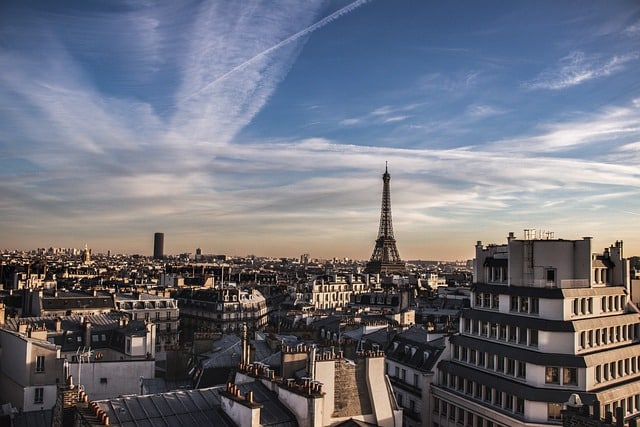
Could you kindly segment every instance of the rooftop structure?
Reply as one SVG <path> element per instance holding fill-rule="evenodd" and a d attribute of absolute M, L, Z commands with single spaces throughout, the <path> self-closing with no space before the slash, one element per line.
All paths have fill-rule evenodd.
<path fill-rule="evenodd" d="M 18 338 L 2 344 L 2 369 L 8 369 L 7 374 L 8 378 L 26 368 L 11 367 L 14 359 L 26 365 L 27 371 L 33 371 L 24 381 L 20 388 L 8 388 L 12 393 L 23 394 L 30 387 L 60 384 L 70 374 L 87 393 L 96 398 L 107 398 L 139 392 L 138 378 L 153 378 L 155 374 L 155 324 L 142 321 L 131 321 L 125 316 L 115 313 L 86 316 L 37 317 L 7 320 L 2 331 L 5 337 L 12 335 Z M 36 353 L 21 345 L 20 340 L 32 343 L 31 345 L 51 349 L 40 362 L 36 358 Z M 49 363 L 53 364 L 58 363 L 57 367 L 46 368 Z M 58 367 L 64 365 L 64 371 Z M 46 378 L 45 384 L 40 382 Z"/>
<path fill-rule="evenodd" d="M 476 257 L 470 309 L 462 310 L 459 333 L 450 339 L 451 361 L 440 361 L 438 378 L 431 388 L 431 417 L 425 425 L 453 426 L 459 423 L 466 425 L 523 426 L 559 425 L 564 407 L 572 395 L 577 395 L 584 404 L 596 407 L 601 414 L 616 414 L 619 407 L 624 407 L 624 422 L 640 414 L 640 317 L 638 308 L 629 299 L 628 263 L 623 254 L 623 244 L 619 241 L 599 253 L 592 253 L 591 238 L 572 240 L 556 239 L 527 231 L 523 240 L 510 233 L 506 244 L 483 246 L 480 241 L 476 246 Z"/>

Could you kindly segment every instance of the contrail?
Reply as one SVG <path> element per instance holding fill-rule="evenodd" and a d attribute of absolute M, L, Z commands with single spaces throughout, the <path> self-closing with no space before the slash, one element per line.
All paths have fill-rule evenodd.
<path fill-rule="evenodd" d="M 371 0 L 357 0 L 332 13 L 326 17 L 289 37 L 259 53 L 208 83 L 200 89 L 184 98 L 185 101 L 198 94 L 234 73 L 259 59 L 284 46 L 300 38 L 313 32 L 318 29 L 347 14 Z"/>

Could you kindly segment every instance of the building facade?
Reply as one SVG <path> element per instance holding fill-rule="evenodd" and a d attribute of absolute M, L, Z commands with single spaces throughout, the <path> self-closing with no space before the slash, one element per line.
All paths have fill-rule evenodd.
<path fill-rule="evenodd" d="M 349 304 L 352 296 L 369 291 L 368 275 L 355 275 L 335 274 L 320 276 L 296 288 L 294 300 L 298 304 L 312 307 L 317 310 L 333 310 L 346 308 Z"/>
<path fill-rule="evenodd" d="M 431 426 L 536 426 L 561 424 L 561 413 L 572 394 L 577 394 L 585 405 L 597 405 L 602 414 L 615 413 L 621 405 L 626 419 L 640 415 L 640 324 L 638 310 L 629 299 L 628 263 L 623 254 L 623 245 L 620 241 L 598 254 L 592 253 L 592 239 L 571 240 L 539 238 L 529 231 L 522 240 L 510 233 L 506 244 L 484 246 L 479 241 L 477 245 L 470 309 L 462 310 L 459 333 L 450 339 L 451 360 L 439 362 L 437 379 L 431 387 Z"/>
<path fill-rule="evenodd" d="M 427 426 L 431 408 L 429 391 L 431 383 L 435 380 L 436 363 L 445 356 L 445 347 L 443 338 L 432 339 L 426 329 L 420 326 L 414 326 L 406 331 L 395 336 L 386 350 L 385 371 L 390 380 L 397 403 L 403 410 L 403 427 L 418 427 Z"/>
<path fill-rule="evenodd" d="M 1 369 L 6 370 L 7 386 L 0 387 L 5 391 L 10 390 L 12 397 L 9 401 L 17 407 L 22 398 L 24 412 L 33 407 L 50 409 L 55 402 L 56 386 L 63 383 L 70 374 L 76 383 L 86 392 L 97 399 L 104 399 L 126 394 L 140 393 L 140 378 L 155 378 L 155 326 L 152 322 L 132 321 L 120 314 L 111 313 L 88 316 L 37 317 L 8 319 L 2 331 Z"/>
<path fill-rule="evenodd" d="M 171 347 L 179 345 L 179 336 L 180 332 L 179 327 L 179 310 L 177 301 L 172 298 L 153 294 L 136 292 L 138 293 L 118 293 L 114 295 L 116 311 L 126 314 L 131 320 L 145 320 L 156 324 L 156 352 L 164 351 L 166 347 Z"/>
<path fill-rule="evenodd" d="M 228 286 L 223 288 L 211 289 L 182 289 L 175 296 L 180 308 L 181 326 L 187 335 L 191 336 L 194 331 L 208 331 L 224 333 L 231 333 L 240 331 L 244 322 L 251 330 L 260 329 L 266 325 L 268 320 L 266 299 L 257 289 Z"/>
<path fill-rule="evenodd" d="M 62 374 L 62 362 L 60 358 L 60 348 L 42 338 L 46 336 L 46 329 L 43 334 L 42 328 L 28 331 L 26 323 L 21 323 L 20 332 L 0 329 L 0 402 L 9 403 L 20 412 L 27 412 L 45 410 L 49 410 L 55 405 L 58 382 L 63 381 Z"/>

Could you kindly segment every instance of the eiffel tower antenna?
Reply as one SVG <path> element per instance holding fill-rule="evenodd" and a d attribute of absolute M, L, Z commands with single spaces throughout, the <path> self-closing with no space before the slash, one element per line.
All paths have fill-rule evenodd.
<path fill-rule="evenodd" d="M 379 230 L 373 253 L 366 267 L 365 272 L 370 273 L 386 275 L 405 272 L 405 264 L 401 259 L 398 252 L 393 232 L 391 209 L 390 182 L 390 175 L 388 172 L 388 162 L 385 162 L 385 172 L 382 176 L 383 184 L 382 203 Z"/>

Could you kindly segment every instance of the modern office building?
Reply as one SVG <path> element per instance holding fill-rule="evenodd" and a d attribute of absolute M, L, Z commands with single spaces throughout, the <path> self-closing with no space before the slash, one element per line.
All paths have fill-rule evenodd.
<path fill-rule="evenodd" d="M 431 386 L 431 411 L 427 426 L 469 426 L 496 427 L 561 425 L 561 411 L 572 397 L 591 407 L 592 412 L 616 415 L 622 406 L 625 420 L 640 416 L 640 311 L 631 301 L 628 263 L 623 254 L 623 243 L 619 241 L 597 254 L 592 253 L 592 240 L 588 237 L 578 240 L 563 240 L 525 230 L 524 239 L 518 239 L 510 232 L 506 244 L 485 246 L 477 242 L 470 309 L 462 310 L 459 333 L 450 339 L 451 360 L 439 362 L 437 379 Z"/>
<path fill-rule="evenodd" d="M 160 233 L 158 232 L 154 234 L 154 247 L 153 258 L 157 260 L 159 260 L 163 259 L 164 255 L 164 233 Z"/>

